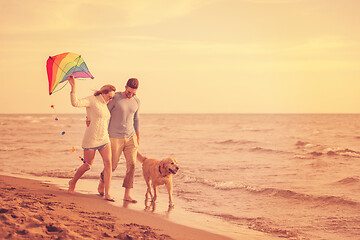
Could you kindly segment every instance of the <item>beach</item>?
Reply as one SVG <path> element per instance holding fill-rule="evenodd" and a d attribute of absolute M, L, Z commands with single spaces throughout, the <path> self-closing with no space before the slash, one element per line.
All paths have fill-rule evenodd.
<path fill-rule="evenodd" d="M 73 211 L 96 212 L 109 212 L 118 223 L 119 232 L 112 233 L 105 229 L 94 233 L 97 237 L 105 233 L 113 237 L 124 231 L 123 224 L 134 224 L 150 227 L 160 238 L 163 234 L 175 239 L 185 239 L 181 234 L 195 229 L 202 235 L 210 234 L 215 239 L 244 239 L 335 240 L 342 239 L 357 240 L 360 233 L 360 196 L 359 192 L 360 180 L 360 151 L 359 147 L 360 131 L 360 115 L 354 114 L 141 114 L 141 142 L 138 150 L 145 156 L 158 159 L 175 157 L 181 169 L 173 177 L 173 196 L 175 207 L 168 210 L 168 195 L 165 187 L 160 187 L 156 207 L 149 207 L 144 201 L 147 187 L 142 174 L 141 163 L 136 164 L 134 187 L 130 193 L 139 203 L 126 205 L 122 200 L 124 194 L 123 181 L 126 169 L 125 158 L 121 156 L 119 164 L 112 177 L 111 195 L 116 199 L 115 203 L 106 202 L 97 195 L 97 188 L 103 165 L 100 155 L 96 154 L 93 166 L 77 183 L 75 195 L 67 195 L 68 182 L 81 164 L 81 142 L 85 127 L 85 114 L 16 114 L 0 116 L 0 175 L 22 178 L 25 184 L 34 180 L 56 188 L 56 193 L 52 192 L 51 202 L 63 202 L 61 209 L 66 209 L 69 204 L 78 202 Z M 6 181 L 6 188 L 17 188 L 2 194 L 3 198 L 22 193 L 19 189 L 24 184 L 12 185 L 15 181 Z M 48 197 L 42 192 L 50 188 L 42 188 L 31 193 L 31 198 Z M 4 213 L 12 222 L 17 221 L 8 213 Z M 85 214 L 76 217 L 89 220 Z M 197 235 L 190 232 L 188 240 Z M 80 202 L 97 202 L 91 205 Z M 49 210 L 44 216 L 55 212 Z M 26 198 L 18 195 L 17 199 Z"/>
<path fill-rule="evenodd" d="M 175 239 L 215 239 L 231 239 L 226 237 L 218 235 L 192 228 L 176 224 L 150 214 L 113 206 L 96 195 L 80 194 L 70 195 L 65 191 L 58 188 L 53 185 L 34 180 L 5 176 L 0 174 L 0 187 L 1 191 L 0 198 L 0 239 L 106 239 L 110 238 L 121 239 L 162 239 L 166 240 Z"/>

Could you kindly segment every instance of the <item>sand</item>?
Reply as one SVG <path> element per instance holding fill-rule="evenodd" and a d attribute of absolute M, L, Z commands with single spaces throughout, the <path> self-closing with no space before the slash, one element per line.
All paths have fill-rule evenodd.
<path fill-rule="evenodd" d="M 202 240 L 222 239 L 226 240 L 231 238 L 211 233 L 201 230 L 177 224 L 155 215 L 146 212 L 142 212 L 115 206 L 95 195 L 78 193 L 71 195 L 65 191 L 53 185 L 34 180 L 0 175 L 0 239 L 108 239 L 112 238 L 119 239 L 161 239 L 168 240 L 172 239 L 191 240 Z"/>

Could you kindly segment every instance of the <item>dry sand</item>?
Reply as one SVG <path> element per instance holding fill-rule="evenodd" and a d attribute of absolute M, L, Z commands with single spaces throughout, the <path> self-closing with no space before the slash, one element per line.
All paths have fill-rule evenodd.
<path fill-rule="evenodd" d="M 153 239 L 210 240 L 226 240 L 231 238 L 218 235 L 201 230 L 180 225 L 146 212 L 135 211 L 130 209 L 114 206 L 97 196 L 77 193 L 71 196 L 65 191 L 58 188 L 53 185 L 34 180 L 6 176 L 0 175 L 0 239 L 108 239 L 112 238 L 119 239 Z"/>

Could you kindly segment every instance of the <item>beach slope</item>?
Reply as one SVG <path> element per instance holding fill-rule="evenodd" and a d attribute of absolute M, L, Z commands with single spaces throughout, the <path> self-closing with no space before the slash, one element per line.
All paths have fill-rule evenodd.
<path fill-rule="evenodd" d="M 114 206 L 97 196 L 93 195 L 80 194 L 70 195 L 65 191 L 60 189 L 53 185 L 34 180 L 13 177 L 0 175 L 0 239 L 26 238 L 27 239 L 106 239 L 110 238 L 121 239 L 165 239 L 198 240 L 205 239 L 209 240 L 214 239 L 231 239 L 226 237 L 200 230 L 176 224 L 156 215 L 145 212 L 136 211 L 121 207 Z"/>

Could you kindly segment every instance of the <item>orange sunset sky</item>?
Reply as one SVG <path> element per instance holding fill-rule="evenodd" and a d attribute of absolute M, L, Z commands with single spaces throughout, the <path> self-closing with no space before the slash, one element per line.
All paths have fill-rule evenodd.
<path fill-rule="evenodd" d="M 77 109 L 71 106 L 69 97 L 70 85 L 52 95 L 48 96 L 48 85 L 45 65 L 48 57 L 65 52 L 74 52 L 82 55 L 95 79 L 78 82 L 78 98 L 90 95 L 91 91 L 109 83 L 123 91 L 127 78 L 136 77 L 141 81 L 138 91 L 142 113 L 360 113 L 360 0 L 161 0 L 135 1 L 121 0 L 100 1 L 96 0 L 22 0 L 0 0 L 0 78 L 1 84 L 0 113 L 52 113 L 50 105 L 54 104 L 58 113 L 85 113 L 85 109 Z"/>

